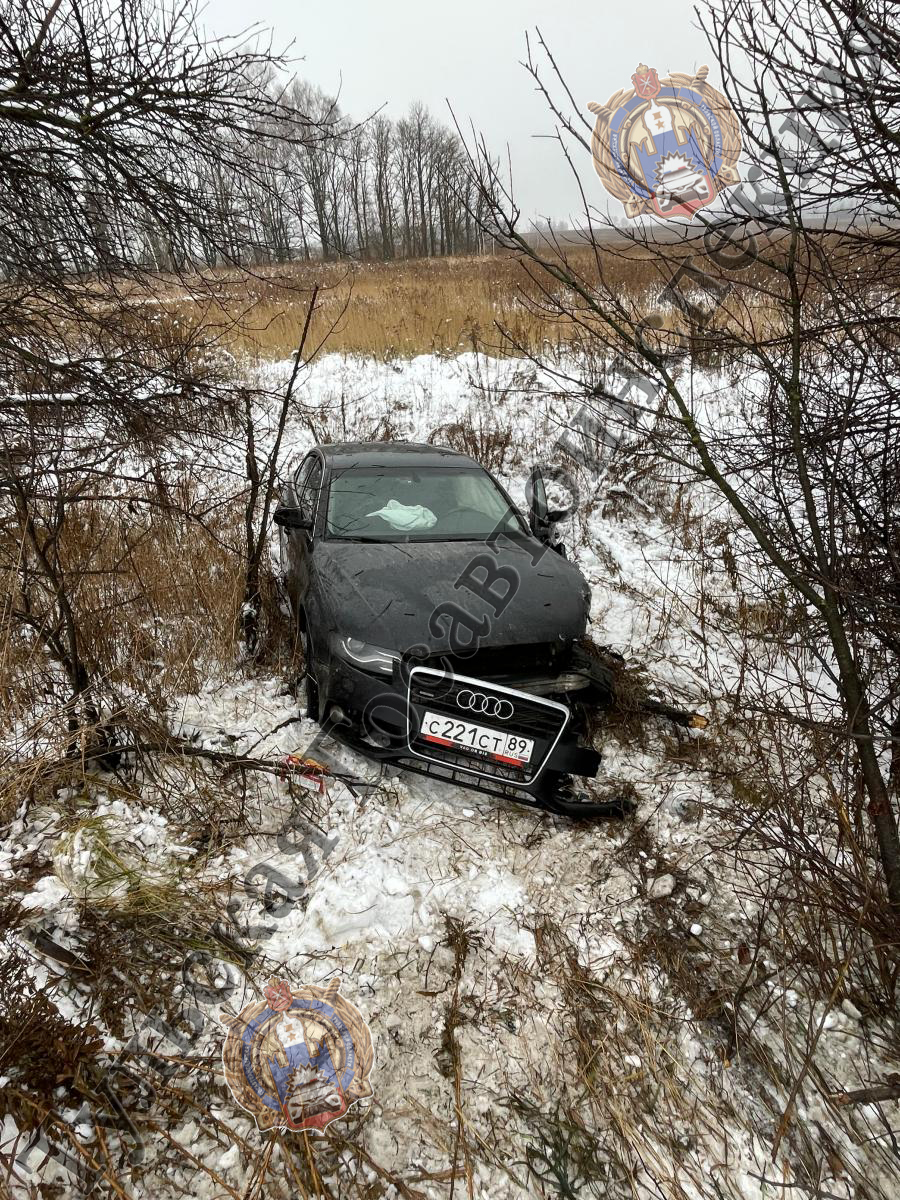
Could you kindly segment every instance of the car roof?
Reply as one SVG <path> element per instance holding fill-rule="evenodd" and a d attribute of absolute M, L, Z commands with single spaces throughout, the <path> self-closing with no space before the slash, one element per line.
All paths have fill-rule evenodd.
<path fill-rule="evenodd" d="M 377 466 L 422 467 L 435 466 L 480 467 L 476 460 L 445 447 L 409 442 L 349 442 L 325 444 L 317 447 L 327 462 L 343 467 L 354 466 Z"/>

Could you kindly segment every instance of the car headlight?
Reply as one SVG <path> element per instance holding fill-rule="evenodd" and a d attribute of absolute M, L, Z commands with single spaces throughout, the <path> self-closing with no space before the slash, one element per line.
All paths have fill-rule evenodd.
<path fill-rule="evenodd" d="M 394 664 L 399 661 L 399 655 L 386 649 L 365 642 L 359 639 L 351 637 L 338 637 L 336 641 L 336 649 L 339 655 L 365 670 L 391 675 L 393 672 Z"/>

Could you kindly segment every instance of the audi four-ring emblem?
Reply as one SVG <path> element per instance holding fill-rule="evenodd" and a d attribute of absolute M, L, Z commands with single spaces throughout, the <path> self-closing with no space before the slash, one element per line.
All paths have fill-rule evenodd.
<path fill-rule="evenodd" d="M 456 702 L 459 708 L 500 720 L 509 720 L 514 714 L 514 706 L 508 700 L 486 695 L 480 692 L 464 689 L 457 693 Z"/>

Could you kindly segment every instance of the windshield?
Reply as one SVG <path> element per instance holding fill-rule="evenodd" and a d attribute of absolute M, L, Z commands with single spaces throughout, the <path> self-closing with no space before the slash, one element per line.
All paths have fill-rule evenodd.
<path fill-rule="evenodd" d="M 327 536 L 352 540 L 407 541 L 481 540 L 498 533 L 522 535 L 526 532 L 519 517 L 487 473 L 479 469 L 437 467 L 420 469 L 351 467 L 333 474 L 329 489 L 326 525 Z"/>

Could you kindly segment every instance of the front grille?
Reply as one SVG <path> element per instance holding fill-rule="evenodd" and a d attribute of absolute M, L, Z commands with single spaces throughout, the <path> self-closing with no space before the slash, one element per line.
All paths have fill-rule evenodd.
<path fill-rule="evenodd" d="M 416 667 L 410 673 L 408 700 L 408 746 L 414 754 L 452 769 L 471 772 L 514 785 L 528 785 L 535 780 L 569 720 L 569 711 L 564 705 L 471 676 L 451 675 L 425 667 Z M 422 734 L 422 721 L 427 711 L 457 721 L 466 721 L 494 731 L 529 739 L 534 743 L 530 762 L 520 764 L 504 761 L 502 755 L 439 744 Z M 485 699 L 489 707 L 501 704 L 512 706 L 513 712 L 506 720 L 459 705 L 456 698 L 465 692 L 473 692 Z"/>

